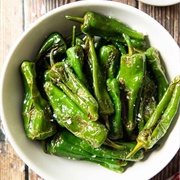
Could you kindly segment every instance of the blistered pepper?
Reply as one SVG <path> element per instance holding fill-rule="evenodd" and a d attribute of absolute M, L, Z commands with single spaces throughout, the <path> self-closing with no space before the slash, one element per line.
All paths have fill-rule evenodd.
<path fill-rule="evenodd" d="M 127 155 L 133 150 L 136 145 L 136 142 L 121 142 L 117 145 L 119 145 L 124 148 L 120 149 L 116 149 L 103 144 L 98 148 L 92 148 L 89 144 L 84 141 L 81 141 L 80 146 L 86 151 L 97 156 L 107 158 L 118 159 L 130 161 L 139 161 L 143 159 L 144 155 L 144 154 L 143 150 L 138 151 L 138 152 L 129 158 L 127 158 Z"/>
<path fill-rule="evenodd" d="M 139 133 L 142 130 L 145 124 L 149 119 L 155 110 L 155 109 L 157 105 L 156 96 L 156 92 L 157 88 L 154 82 L 148 73 L 145 76 L 144 80 L 143 87 L 141 95 L 141 99 L 139 107 L 139 112 L 137 116 L 138 127 Z"/>
<path fill-rule="evenodd" d="M 119 139 L 123 137 L 123 130 L 121 114 L 122 109 L 122 105 L 120 97 L 120 86 L 119 81 L 115 78 L 111 79 L 108 79 L 107 82 L 107 88 L 112 100 L 114 104 L 114 112 L 113 114 L 109 116 L 109 128 L 110 126 L 108 137 L 111 139 L 115 140 Z"/>
<path fill-rule="evenodd" d="M 58 123 L 62 126 L 65 127 L 76 136 L 86 141 L 93 147 L 99 147 L 105 140 L 107 136 L 107 130 L 104 125 L 96 121 L 93 121 L 89 120 L 87 115 L 82 112 L 80 108 L 76 105 L 74 101 L 70 98 L 59 88 L 52 83 L 53 82 L 47 81 L 44 85 L 45 91 L 48 97 L 50 103 L 53 109 L 53 111 Z"/>
<path fill-rule="evenodd" d="M 41 46 L 36 58 L 36 62 L 44 56 L 49 54 L 48 53 L 53 49 L 56 49 L 56 51 L 54 51 L 54 55 L 56 55 L 61 54 L 66 52 L 67 46 L 65 41 L 61 34 L 57 33 L 59 32 L 56 32 L 52 33 L 47 37 L 45 41 Z"/>
<path fill-rule="evenodd" d="M 76 42 L 75 29 L 75 25 L 73 28 L 72 42 L 72 46 L 71 47 L 67 49 L 66 53 L 67 55 L 67 59 L 68 63 L 73 70 L 74 72 L 82 83 L 87 86 L 87 81 L 85 75 L 84 71 L 83 73 L 84 60 L 85 56 L 84 58 L 84 51 L 82 46 L 81 45 L 77 45 Z"/>
<path fill-rule="evenodd" d="M 81 28 L 82 32 L 93 36 L 98 36 L 102 37 L 106 39 L 116 39 L 121 38 L 122 40 L 122 34 L 124 33 L 133 38 L 142 40 L 144 39 L 144 35 L 129 27 L 120 21 L 117 20 L 95 12 L 86 12 L 83 18 L 79 17 L 66 16 L 66 18 L 72 21 L 74 21 L 82 23 Z"/>
<path fill-rule="evenodd" d="M 149 69 L 152 73 L 154 76 L 157 83 L 158 99 L 158 101 L 160 101 L 168 87 L 169 83 L 167 79 L 166 75 L 163 69 L 161 60 L 160 59 L 159 53 L 157 49 L 153 47 L 149 47 L 145 53 L 147 61 L 147 65 Z"/>
<path fill-rule="evenodd" d="M 53 120 L 52 112 L 48 102 L 42 97 L 37 87 L 36 80 L 35 62 L 25 61 L 21 64 L 21 73 L 23 77 L 23 78 L 25 93 L 22 109 L 22 115 L 23 117 L 26 134 L 30 139 L 33 139 L 42 140 L 53 135 L 56 131 L 56 126 Z"/>
<path fill-rule="evenodd" d="M 161 100 L 158 104 L 154 112 L 150 118 L 147 122 L 142 130 L 137 137 L 137 144 L 135 148 L 129 153 L 127 157 L 130 157 L 136 153 L 139 149 L 143 148 L 146 150 L 151 149 L 166 133 L 172 122 L 172 121 L 178 110 L 179 105 L 180 101 L 180 76 L 176 76 L 173 80 L 168 87 Z"/>
<path fill-rule="evenodd" d="M 105 82 L 108 78 L 112 78 L 111 79 L 116 77 L 119 67 L 120 61 L 120 54 L 118 50 L 117 50 L 115 46 L 111 45 L 105 45 L 101 47 L 99 51 L 99 60 L 103 75 L 103 76 L 105 80 Z"/>
<path fill-rule="evenodd" d="M 82 140 L 78 138 L 71 133 L 65 130 L 63 130 L 55 136 L 50 142 L 48 152 L 57 156 L 64 157 L 75 160 L 84 160 L 88 161 L 93 162 L 109 169 L 121 173 L 119 172 L 124 172 L 124 166 L 128 165 L 127 164 L 127 162 L 119 159 L 115 159 L 103 157 L 96 156 L 95 154 L 90 153 L 82 148 L 80 144 L 81 144 Z"/>
<path fill-rule="evenodd" d="M 88 61 L 91 73 L 93 84 L 93 89 L 94 95 L 98 103 L 99 107 L 99 113 L 102 115 L 108 115 L 113 113 L 114 111 L 113 103 L 112 102 L 107 90 L 106 86 L 106 82 L 104 82 L 101 70 L 99 69 L 101 69 L 94 45 L 94 41 L 93 37 L 89 36 L 87 36 L 87 45 L 86 49 L 88 56 Z"/>
<path fill-rule="evenodd" d="M 117 78 L 121 84 L 123 88 L 123 90 L 126 95 L 124 99 L 127 103 L 127 110 L 123 109 L 123 117 L 124 125 L 128 135 L 132 134 L 132 133 L 136 126 L 136 116 L 137 114 L 140 101 L 140 96 L 142 89 L 143 80 L 145 75 L 146 67 L 146 61 L 145 56 L 143 53 L 139 53 L 133 54 L 133 50 L 128 36 L 125 36 L 128 46 L 129 51 L 128 49 L 129 54 L 122 55 L 121 58 L 120 69 Z"/>
<path fill-rule="evenodd" d="M 63 90 L 66 94 L 68 96 L 75 102 L 78 106 L 87 116 L 90 120 L 95 121 L 97 120 L 99 116 L 98 113 L 98 108 L 99 110 L 98 104 L 96 100 L 89 91 L 80 81 L 75 75 L 72 71 L 70 67 L 64 62 L 61 62 L 54 64 L 49 72 L 49 76 L 53 82 Z"/>

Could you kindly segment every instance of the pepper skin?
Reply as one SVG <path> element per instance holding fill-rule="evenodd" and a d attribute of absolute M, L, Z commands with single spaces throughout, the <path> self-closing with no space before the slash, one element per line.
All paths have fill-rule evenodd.
<path fill-rule="evenodd" d="M 151 149 L 166 133 L 172 121 L 178 110 L 179 105 L 180 101 L 180 76 L 176 76 L 172 82 L 171 82 L 163 96 L 161 100 L 158 104 L 154 112 L 151 117 L 147 122 L 142 130 L 137 137 L 137 144 L 135 148 L 129 153 L 127 157 L 130 157 L 136 153 L 139 149 L 143 148 L 146 150 Z"/>
<path fill-rule="evenodd" d="M 74 21 L 82 23 L 81 28 L 82 32 L 93 36 L 99 36 L 104 38 L 105 39 L 115 39 L 122 38 L 122 34 L 124 33 L 128 35 L 129 37 L 142 40 L 144 39 L 144 35 L 129 27 L 123 23 L 113 18 L 108 17 L 94 12 L 86 12 L 84 16 L 84 18 L 68 16 L 66 16 L 66 18 L 72 21 Z"/>
<path fill-rule="evenodd" d="M 80 145 L 86 151 L 97 156 L 107 158 L 118 159 L 130 161 L 139 161 L 143 159 L 144 155 L 144 154 L 143 150 L 138 151 L 135 155 L 130 157 L 131 158 L 127 158 L 127 156 L 133 149 L 136 145 L 136 142 L 121 142 L 117 145 L 120 145 L 125 148 L 120 149 L 116 149 L 103 144 L 98 148 L 92 148 L 89 144 L 84 141 L 82 141 Z"/>
<path fill-rule="evenodd" d="M 50 71 L 49 72 L 49 76 L 54 83 L 55 84 L 61 88 L 78 106 L 88 117 L 90 120 L 95 121 L 97 120 L 99 116 L 98 113 L 98 108 L 99 110 L 98 104 L 96 100 L 88 90 L 80 81 L 75 75 L 72 71 L 70 67 L 64 62 L 58 62 L 52 66 Z"/>
<path fill-rule="evenodd" d="M 52 113 L 48 102 L 44 99 L 43 98 L 38 90 L 36 83 L 36 79 L 35 62 L 25 61 L 21 64 L 21 73 L 23 77 L 24 86 L 25 90 L 25 95 L 23 103 L 22 112 L 26 134 L 29 138 L 35 140 L 33 139 L 41 140 L 46 139 L 46 138 L 51 136 L 56 133 L 56 126 L 54 122 L 53 121 Z"/>
<path fill-rule="evenodd" d="M 151 71 L 154 76 L 157 83 L 158 98 L 158 102 L 160 101 L 165 92 L 168 87 L 169 82 L 168 81 L 164 71 L 162 67 L 161 61 L 160 59 L 158 50 L 153 47 L 149 47 L 145 53 L 147 61 L 147 65 L 149 69 L 149 71 Z"/>
<path fill-rule="evenodd" d="M 106 84 L 103 79 L 102 73 L 100 69 L 101 69 L 100 65 L 96 52 L 94 44 L 94 40 L 93 37 L 89 36 L 87 36 L 87 45 L 86 49 L 88 56 L 88 61 L 92 77 L 93 83 L 93 88 L 94 96 L 96 99 L 98 103 L 99 107 L 99 114 L 102 115 L 109 115 L 113 113 L 114 111 L 114 109 L 113 104 L 109 95 L 107 91 Z"/>
<path fill-rule="evenodd" d="M 87 81 L 85 75 L 83 71 L 84 62 L 85 54 L 84 56 L 84 51 L 82 46 L 75 43 L 79 43 L 75 40 L 77 40 L 76 35 L 76 26 L 73 26 L 72 38 L 71 47 L 68 48 L 66 52 L 67 56 L 67 60 L 66 61 L 70 66 L 73 70 L 74 72 L 82 83 L 87 86 Z"/>
<path fill-rule="evenodd" d="M 64 127 L 65 127 L 76 136 L 86 141 L 93 147 L 99 147 L 105 140 L 107 136 L 107 130 L 104 125 L 96 121 L 92 121 L 88 119 L 88 118 L 74 102 L 74 101 L 69 98 L 65 93 L 51 82 L 46 81 L 44 85 L 44 88 L 54 112 L 54 114 L 58 123 Z"/>
<path fill-rule="evenodd" d="M 144 75 L 145 77 L 146 66 L 145 59 L 145 55 L 141 53 L 142 54 L 125 55 L 121 56 L 121 60 L 120 69 L 117 78 L 121 84 L 123 87 L 124 85 L 124 90 L 126 93 L 125 101 L 127 102 L 127 112 L 124 116 L 123 114 L 125 128 L 127 132 L 127 134 L 131 134 L 133 130 L 134 130 L 136 126 L 136 122 L 135 118 L 137 113 L 138 108 L 140 99 L 139 96 L 139 92 L 141 91 Z"/>
<path fill-rule="evenodd" d="M 107 46 L 102 46 L 99 51 L 99 58 L 100 64 L 102 71 L 104 79 L 107 80 L 108 78 L 112 78 L 111 79 L 116 77 L 119 67 L 120 61 L 120 54 L 118 50 L 112 45 L 105 45 Z"/>
<path fill-rule="evenodd" d="M 53 33 L 52 33 L 48 36 L 43 44 L 42 44 L 40 49 L 38 53 L 36 58 L 36 62 L 44 56 L 48 54 L 52 49 L 56 48 L 56 51 L 54 51 L 54 55 L 58 55 L 59 53 L 61 54 L 66 52 L 67 47 L 66 43 L 61 34 L 60 34 L 56 32 L 55 32 Z"/>
<path fill-rule="evenodd" d="M 51 141 L 49 145 L 49 147 L 48 152 L 51 154 L 62 157 L 65 157 L 69 159 L 78 160 L 83 160 L 92 162 L 100 165 L 116 172 L 120 173 L 124 172 L 124 166 L 128 165 L 127 164 L 127 162 L 123 160 L 96 156 L 95 154 L 92 154 L 87 151 L 84 150 L 80 145 L 82 141 L 82 140 L 78 138 L 71 133 L 65 130 L 61 130 L 61 132 L 57 133 Z"/>
<path fill-rule="evenodd" d="M 119 139 L 123 137 L 123 133 L 122 120 L 121 116 L 122 106 L 120 96 L 120 85 L 117 79 L 115 78 L 111 79 L 108 79 L 107 82 L 107 88 L 111 97 L 112 101 L 113 101 L 114 105 L 115 112 L 111 115 L 109 117 L 109 122 L 110 128 L 108 136 L 111 139 L 115 140 Z"/>
<path fill-rule="evenodd" d="M 141 95 L 141 101 L 139 107 L 139 112 L 137 116 L 138 127 L 139 133 L 142 130 L 145 124 L 151 116 L 155 110 L 157 103 L 156 99 L 157 89 L 156 85 L 148 73 L 146 73 L 144 80 L 143 87 Z"/>

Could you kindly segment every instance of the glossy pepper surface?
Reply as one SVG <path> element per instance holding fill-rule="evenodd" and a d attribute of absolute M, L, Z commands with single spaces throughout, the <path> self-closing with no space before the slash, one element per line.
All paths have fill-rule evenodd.
<path fill-rule="evenodd" d="M 116 20 L 116 19 L 105 16 L 104 15 L 88 11 L 90 12 L 86 12 L 83 18 L 78 17 L 66 16 L 66 18 L 70 20 L 75 21 L 82 23 L 81 28 L 82 32 L 93 36 L 98 36 L 102 37 L 106 39 L 116 39 L 121 38 L 122 40 L 122 34 L 124 33 L 133 38 L 142 40 L 143 38 L 144 40 L 144 35 L 129 27 L 120 21 Z"/>
<path fill-rule="evenodd" d="M 117 78 L 124 87 L 126 95 L 125 100 L 125 102 L 126 100 L 128 105 L 127 109 L 127 113 L 124 118 L 125 127 L 127 131 L 129 133 L 133 131 L 136 126 L 135 118 L 136 110 L 137 105 L 138 106 L 137 101 L 139 91 L 140 92 L 142 85 L 146 67 L 145 62 L 145 55 L 141 54 L 134 54 L 132 55 L 125 55 L 121 56 L 120 73 L 121 74 L 118 74 Z"/>
<path fill-rule="evenodd" d="M 53 135 L 56 131 L 56 126 L 53 121 L 52 113 L 48 102 L 42 97 L 37 87 L 36 83 L 36 79 L 35 62 L 25 61 L 21 64 L 21 71 L 23 78 L 24 85 L 25 91 L 25 95 L 22 110 L 22 112 L 26 134 L 30 139 L 35 139 L 42 140 Z"/>
<path fill-rule="evenodd" d="M 88 118 L 74 102 L 74 101 L 69 98 L 63 91 L 52 83 L 47 81 L 44 86 L 47 95 L 50 103 L 53 109 L 55 117 L 56 117 L 57 121 L 61 126 L 65 127 L 76 136 L 86 141 L 93 147 L 99 147 L 105 140 L 107 136 L 107 130 L 104 125 L 101 124 L 96 121 L 92 121 L 88 119 Z"/>
<path fill-rule="evenodd" d="M 98 58 L 96 52 L 94 44 L 94 38 L 90 36 L 88 36 L 87 39 L 87 44 L 88 44 L 86 48 L 88 55 L 88 61 L 92 77 L 93 83 L 93 89 L 94 95 L 98 103 L 99 107 L 99 113 L 102 115 L 108 115 L 113 113 L 114 111 L 113 103 L 112 102 L 107 90 L 106 86 L 106 82 L 104 82 L 101 70 L 99 69 L 101 69 Z"/>
<path fill-rule="evenodd" d="M 97 120 L 99 116 L 98 113 L 99 106 L 96 100 L 88 90 L 75 75 L 67 64 L 63 62 L 59 62 L 53 65 L 50 70 L 49 72 L 49 76 L 53 82 L 63 90 L 66 94 L 68 96 L 75 102 L 78 106 L 87 116 L 90 120 L 95 121 Z"/>
<path fill-rule="evenodd" d="M 157 83 L 158 99 L 158 101 L 160 101 L 169 85 L 168 81 L 162 66 L 162 62 L 161 62 L 159 53 L 157 49 L 153 47 L 149 47 L 145 53 L 147 61 L 147 64 L 150 70 L 154 76 Z"/>
<path fill-rule="evenodd" d="M 139 133 L 142 130 L 145 124 L 149 119 L 155 110 L 155 109 L 157 105 L 156 97 L 157 93 L 156 94 L 157 88 L 155 83 L 152 79 L 148 73 L 145 76 L 143 86 L 139 108 L 139 112 L 137 116 L 138 127 Z"/>
<path fill-rule="evenodd" d="M 116 77 L 119 67 L 120 61 L 120 54 L 118 50 L 117 51 L 116 47 L 110 44 L 111 45 L 105 45 L 100 48 L 99 53 L 99 57 L 100 65 L 102 70 L 103 76 L 105 79 L 106 81 L 108 78 L 112 78 L 111 79 Z"/>
<path fill-rule="evenodd" d="M 122 105 L 120 95 L 120 85 L 119 81 L 115 78 L 111 79 L 109 78 L 107 81 L 107 88 L 112 100 L 114 104 L 114 112 L 113 114 L 109 116 L 109 124 L 110 128 L 108 136 L 111 139 L 115 140 L 119 139 L 123 137 L 123 130 L 121 114 L 122 109 Z"/>
<path fill-rule="evenodd" d="M 85 73 L 83 71 L 84 63 L 84 59 L 85 57 L 83 48 L 80 44 L 76 44 L 76 38 L 75 34 L 76 34 L 75 32 L 76 28 L 77 27 L 73 26 L 72 39 L 71 47 L 68 48 L 66 52 L 67 56 L 67 61 L 70 66 L 73 70 L 74 72 L 82 83 L 85 85 L 87 85 L 87 81 L 85 75 Z"/>
<path fill-rule="evenodd" d="M 54 51 L 54 55 L 56 55 L 61 54 L 66 52 L 67 46 L 65 41 L 61 34 L 57 33 L 59 32 L 55 32 L 53 33 L 52 33 L 47 37 L 45 41 L 42 45 L 38 53 L 36 58 L 36 62 L 44 56 L 49 54 L 48 53 L 53 49 L 56 49 L 56 51 Z"/>
<path fill-rule="evenodd" d="M 68 158 L 68 159 L 79 160 L 84 160 L 92 162 L 98 164 L 107 168 L 114 171 L 119 172 L 123 172 L 124 170 L 124 166 L 128 165 L 127 164 L 127 162 L 119 159 L 115 159 L 103 157 L 101 156 L 97 156 L 85 150 L 81 147 L 81 144 L 82 140 L 78 138 L 71 133 L 65 130 L 63 130 L 57 134 L 56 135 L 51 141 L 49 147 L 48 152 L 55 155 Z"/>
<path fill-rule="evenodd" d="M 151 148 L 164 136 L 172 121 L 176 113 L 177 113 L 180 100 L 180 76 L 176 76 L 173 80 L 168 87 L 161 100 L 158 104 L 154 112 L 151 117 L 147 122 L 142 130 L 137 137 L 137 144 L 135 148 L 131 151 L 127 157 L 130 157 L 140 149 L 142 148 L 146 149 L 146 150 Z"/>

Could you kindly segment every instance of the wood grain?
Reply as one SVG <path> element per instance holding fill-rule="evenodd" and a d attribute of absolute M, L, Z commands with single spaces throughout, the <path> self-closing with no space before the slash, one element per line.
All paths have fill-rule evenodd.
<path fill-rule="evenodd" d="M 10 49 L 14 43 L 23 31 L 23 16 L 22 9 L 23 11 L 22 3 L 19 3 L 19 0 L 13 0 L 13 5 L 13 6 L 9 6 L 10 3 L 12 5 L 12 1 L 10 0 L 0 1 L 0 2 L 0 67 L 2 68 L 3 65 L 5 61 L 7 55 Z M 3 135 L 3 130 L 2 125 L 0 120 L 0 180 L 9 180 L 14 179 L 21 180 L 25 179 L 25 165 L 19 157 L 15 152 L 4 134 Z"/>
<path fill-rule="evenodd" d="M 75 2 L 77 0 L 12 0 L 0 0 L 0 74 L 7 55 L 10 49 L 21 33 L 25 30 L 35 21 L 41 16 L 42 16 L 47 12 L 55 8 L 71 2 Z M 24 164 L 13 149 L 3 132 L 3 128 L 0 119 L 0 180 L 9 180 L 13 179 L 22 180 L 42 180 L 42 178 Z M 136 0 L 114 0 L 114 1 L 123 3 L 138 8 L 148 14 L 155 19 L 167 29 L 180 47 L 180 24 L 179 20 L 180 14 L 180 4 L 166 7 L 156 7 L 143 4 Z M 159 173 L 154 177 L 150 180 L 165 180 L 177 172 L 179 169 L 180 150 L 178 152 L 171 162 Z"/>

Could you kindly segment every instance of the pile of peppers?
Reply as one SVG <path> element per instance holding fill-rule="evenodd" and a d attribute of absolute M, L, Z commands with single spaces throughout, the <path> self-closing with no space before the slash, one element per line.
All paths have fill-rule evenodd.
<path fill-rule="evenodd" d="M 86 12 L 84 17 L 78 17 L 66 16 L 67 20 L 81 23 L 77 32 L 76 26 L 72 26 L 72 32 L 67 38 L 57 32 L 51 33 L 44 41 L 34 61 L 24 60 L 20 66 L 24 87 L 24 99 L 22 105 L 22 115 L 24 124 L 25 132 L 28 138 L 40 141 L 45 152 L 50 154 L 75 160 L 83 160 L 93 162 L 116 172 L 124 172 L 129 162 L 134 162 L 142 160 L 145 154 L 150 150 L 154 150 L 157 146 L 159 141 L 166 133 L 178 110 L 180 99 L 180 75 L 177 75 L 172 82 L 168 81 L 158 50 L 148 44 L 147 36 L 131 28 L 125 24 L 115 19 L 93 12 Z"/>

